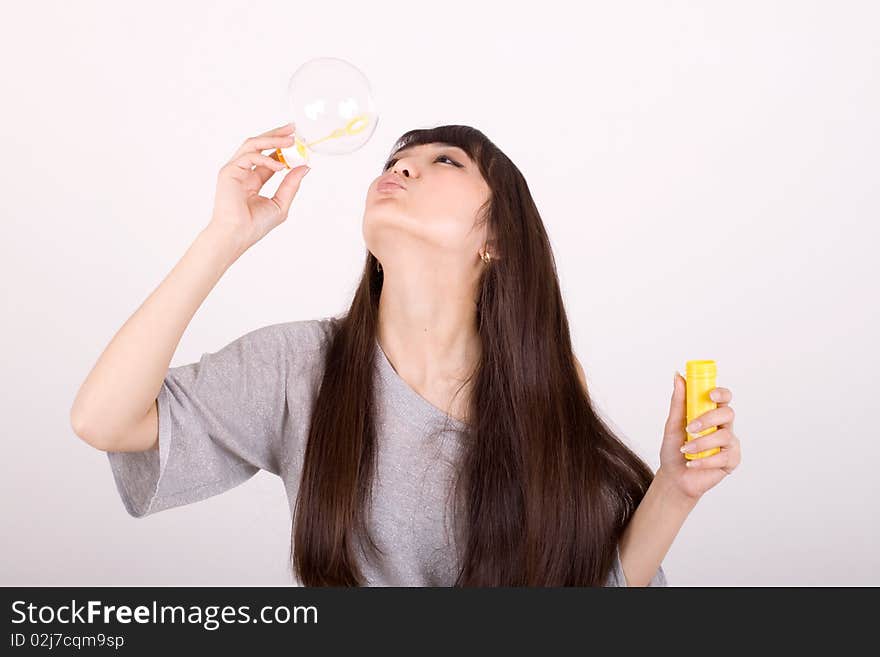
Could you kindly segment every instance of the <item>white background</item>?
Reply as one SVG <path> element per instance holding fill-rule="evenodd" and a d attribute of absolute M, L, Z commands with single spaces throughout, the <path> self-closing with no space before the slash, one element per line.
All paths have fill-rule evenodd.
<path fill-rule="evenodd" d="M 349 156 L 316 159 L 287 219 L 228 270 L 187 328 L 171 365 L 190 363 L 258 326 L 336 314 L 347 309 L 365 259 L 361 225 L 367 189 L 397 137 L 410 128 L 462 122 L 484 131 L 523 171 L 551 237 L 576 348 L 598 406 L 634 449 L 655 469 L 675 368 L 683 373 L 687 359 L 716 359 L 720 386 L 731 388 L 744 461 L 736 472 L 702 497 L 663 562 L 671 585 L 880 585 L 877 386 L 880 73 L 880 11 L 874 2 L 539 2 L 485 2 L 241 2 L 29 2 L 9 7 L 0 26 L 3 101 L 0 139 L 3 371 L 2 548 L 0 579 L 4 585 L 288 585 L 289 512 L 280 479 L 264 472 L 221 496 L 137 520 L 125 514 L 105 456 L 76 437 L 67 418 L 76 391 L 111 337 L 167 274 L 210 218 L 216 173 L 244 139 L 289 121 L 283 102 L 287 79 L 302 62 L 317 56 L 343 57 L 364 70 L 373 86 L 382 117 L 370 143 Z M 279 174 L 263 190 L 271 197 Z"/>

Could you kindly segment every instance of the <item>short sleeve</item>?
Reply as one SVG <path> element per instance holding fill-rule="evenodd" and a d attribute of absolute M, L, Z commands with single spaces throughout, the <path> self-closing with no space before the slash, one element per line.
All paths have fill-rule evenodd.
<path fill-rule="evenodd" d="M 617 544 L 615 552 L 615 560 L 605 585 L 607 587 L 627 587 L 627 584 L 620 559 L 619 548 Z M 658 586 L 669 587 L 665 573 L 661 564 L 658 570 L 646 586 Z"/>
<path fill-rule="evenodd" d="M 288 347 L 281 324 L 254 330 L 213 353 L 204 353 L 198 362 L 169 369 L 157 396 L 158 416 L 158 449 L 139 452 L 106 452 L 118 492 L 128 513 L 136 518 L 205 499 L 244 483 L 261 469 L 280 475 L 281 446 L 285 423 L 289 422 L 286 392 Z"/>

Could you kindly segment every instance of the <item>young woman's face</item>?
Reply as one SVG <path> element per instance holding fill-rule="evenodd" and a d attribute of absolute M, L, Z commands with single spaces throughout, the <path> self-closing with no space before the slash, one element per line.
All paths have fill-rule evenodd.
<path fill-rule="evenodd" d="M 368 189 L 363 224 L 363 233 L 368 249 L 382 261 L 392 256 L 398 248 L 416 250 L 426 247 L 433 253 L 442 253 L 445 259 L 450 257 L 477 264 L 479 251 L 486 239 L 486 225 L 475 226 L 479 208 L 490 197 L 490 189 L 473 161 L 460 148 L 439 143 L 431 143 L 401 149 L 390 158 L 384 172 L 373 181 Z M 406 189 L 379 190 L 378 186 L 385 176 L 393 174 L 393 178 L 402 182 Z"/>

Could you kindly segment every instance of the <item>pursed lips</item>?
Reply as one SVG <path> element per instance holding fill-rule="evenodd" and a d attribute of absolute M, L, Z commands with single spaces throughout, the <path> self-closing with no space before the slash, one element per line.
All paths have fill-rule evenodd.
<path fill-rule="evenodd" d="M 406 188 L 394 181 L 382 181 L 377 185 L 377 189 L 380 191 L 395 189 L 404 189 Z"/>
<path fill-rule="evenodd" d="M 392 172 L 382 176 L 376 188 L 383 188 L 389 184 L 393 184 L 403 189 L 407 187 L 403 180 L 398 174 Z"/>

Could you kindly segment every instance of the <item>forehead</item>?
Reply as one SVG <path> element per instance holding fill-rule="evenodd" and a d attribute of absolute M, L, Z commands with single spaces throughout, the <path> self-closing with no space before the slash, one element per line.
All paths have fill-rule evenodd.
<path fill-rule="evenodd" d="M 443 147 L 455 150 L 467 157 L 467 155 L 464 150 L 457 146 L 444 142 L 430 142 L 432 143 L 409 146 L 403 148 L 395 152 L 395 156 L 404 153 L 423 148 L 434 147 Z"/>

